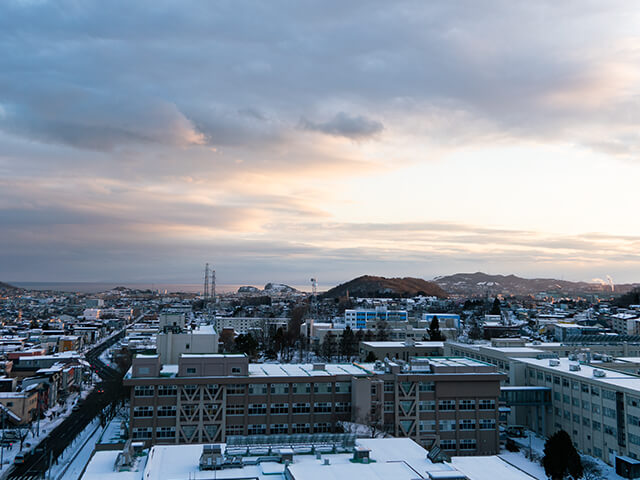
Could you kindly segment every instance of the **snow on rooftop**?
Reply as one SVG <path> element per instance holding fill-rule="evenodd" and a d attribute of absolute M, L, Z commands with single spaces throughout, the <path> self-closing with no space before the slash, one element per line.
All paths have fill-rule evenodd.
<path fill-rule="evenodd" d="M 497 456 L 466 456 L 464 457 L 452 457 L 451 464 L 457 470 L 465 474 L 471 480 L 531 480 L 533 477 L 512 465 L 509 464 Z"/>
<path fill-rule="evenodd" d="M 618 387 L 640 392 L 640 377 L 590 365 L 580 364 L 580 370 L 570 370 L 570 365 L 577 365 L 577 361 L 571 361 L 567 358 L 561 358 L 556 360 L 560 364 L 556 366 L 551 366 L 548 359 L 520 358 L 519 361 L 535 367 L 543 369 L 550 372 L 560 372 L 569 374 L 572 376 L 590 380 L 592 382 Z M 594 370 L 600 370 L 606 373 L 604 377 L 598 377 L 594 376 Z"/>

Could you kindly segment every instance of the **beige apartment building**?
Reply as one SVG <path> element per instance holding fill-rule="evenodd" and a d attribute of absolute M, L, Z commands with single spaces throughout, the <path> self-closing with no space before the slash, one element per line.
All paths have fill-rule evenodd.
<path fill-rule="evenodd" d="M 131 435 L 134 440 L 168 444 L 225 442 L 228 436 L 322 433 L 341 432 L 340 421 L 356 422 L 384 430 L 397 437 L 408 437 L 427 447 L 437 444 L 449 455 L 490 455 L 498 452 L 498 400 L 502 375 L 492 365 L 464 358 L 429 357 L 413 359 L 410 363 L 389 361 L 364 364 L 251 364 L 244 355 L 211 354 L 207 355 L 184 354 L 176 365 L 162 365 L 158 356 L 137 356 L 123 383 L 131 388 Z"/>

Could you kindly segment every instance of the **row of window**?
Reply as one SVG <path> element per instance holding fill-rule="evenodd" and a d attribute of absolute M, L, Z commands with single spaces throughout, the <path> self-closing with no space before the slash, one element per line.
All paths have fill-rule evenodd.
<path fill-rule="evenodd" d="M 143 427 L 141 428 L 133 428 L 132 432 L 132 436 L 134 440 L 143 440 L 152 438 L 153 429 L 149 427 Z M 175 438 L 175 427 L 157 427 L 156 430 L 156 439 L 166 439 Z"/>
<path fill-rule="evenodd" d="M 570 388 L 575 391 L 580 391 L 583 393 L 589 393 L 594 396 L 602 396 L 602 398 L 615 401 L 616 399 L 616 392 L 608 389 L 601 389 L 596 386 L 583 383 L 563 377 L 543 372 L 539 370 L 529 369 L 529 377 L 548 383 L 552 383 L 556 385 L 561 385 L 566 388 Z"/>
<path fill-rule="evenodd" d="M 139 407 L 134 407 L 133 412 L 133 416 L 138 418 L 143 417 L 154 417 L 154 407 L 150 406 L 141 406 Z M 156 415 L 159 417 L 176 417 L 176 407 L 172 405 L 166 406 L 158 406 Z"/>
<path fill-rule="evenodd" d="M 459 450 L 476 450 L 476 439 L 461 439 L 459 445 Z M 440 448 L 443 450 L 456 450 L 456 441 L 449 439 L 440 440 Z"/>
<path fill-rule="evenodd" d="M 311 407 L 310 403 L 293 403 L 290 408 L 288 403 L 276 403 L 270 405 L 269 412 L 273 415 L 288 414 L 290 409 L 292 414 L 298 414 L 311 413 Z M 331 413 L 333 409 L 337 413 L 346 413 L 351 411 L 351 404 L 348 402 L 337 402 L 333 404 L 330 402 L 315 402 L 313 405 L 313 413 Z M 247 415 L 265 415 L 267 412 L 267 404 L 249 404 L 247 407 Z M 245 415 L 245 407 L 243 404 L 235 405 L 231 404 L 226 407 L 226 415 Z"/>
<path fill-rule="evenodd" d="M 268 391 L 273 395 L 293 393 L 311 393 L 312 388 L 315 393 L 351 393 L 351 382 L 324 382 L 322 383 L 300 383 L 288 384 L 230 384 L 226 385 L 227 395 L 243 395 L 248 391 L 249 394 L 262 395 L 266 395 Z M 147 397 L 154 396 L 155 388 L 152 384 L 143 386 L 135 386 L 134 391 L 135 396 L 140 397 Z M 178 389 L 176 385 L 158 385 L 158 396 L 176 396 Z M 197 392 L 198 385 L 183 385 L 182 391 L 186 396 L 190 396 Z M 221 385 L 216 384 L 202 385 L 210 394 L 214 395 L 219 389 Z"/>
<path fill-rule="evenodd" d="M 301 424 L 291 424 L 291 433 L 295 434 L 302 433 L 328 433 L 332 431 L 332 423 L 313 423 L 313 431 L 309 423 Z M 269 428 L 270 434 L 285 434 L 289 433 L 289 424 L 279 423 L 281 424 L 271 424 Z M 253 424 L 247 426 L 247 433 L 252 435 L 255 434 L 267 434 L 267 425 L 263 424 Z M 244 425 L 227 425 L 225 429 L 226 435 L 244 435 Z"/>

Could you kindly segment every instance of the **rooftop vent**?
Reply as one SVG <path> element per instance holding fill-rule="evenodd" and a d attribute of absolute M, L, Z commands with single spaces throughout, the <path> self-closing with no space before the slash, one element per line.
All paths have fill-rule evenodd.
<path fill-rule="evenodd" d="M 330 460 L 329 458 L 325 458 L 323 462 L 323 465 L 330 465 Z"/>
<path fill-rule="evenodd" d="M 549 362 L 549 366 L 555 367 L 560 365 L 560 361 L 557 359 L 550 359 Z"/>
<path fill-rule="evenodd" d="M 601 378 L 606 376 L 606 372 L 602 370 L 596 369 L 594 369 L 593 374 L 594 378 L 595 377 Z"/>
<path fill-rule="evenodd" d="M 321 363 L 314 363 L 313 366 L 313 370 L 316 371 L 324 371 L 325 369 L 325 364 Z"/>
<path fill-rule="evenodd" d="M 578 364 L 572 364 L 569 366 L 569 370 L 572 371 L 580 371 L 581 369 L 580 365 Z"/>

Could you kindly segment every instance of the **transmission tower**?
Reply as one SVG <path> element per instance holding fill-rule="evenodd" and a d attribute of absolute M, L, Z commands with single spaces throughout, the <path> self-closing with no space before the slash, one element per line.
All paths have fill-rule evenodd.
<path fill-rule="evenodd" d="M 215 305 L 216 301 L 216 273 L 215 269 L 211 269 L 211 293 L 212 301 Z"/>
<path fill-rule="evenodd" d="M 209 263 L 206 263 L 205 267 L 204 280 L 204 291 L 203 296 L 204 304 L 206 307 L 207 301 L 208 303 L 209 291 Z"/>

